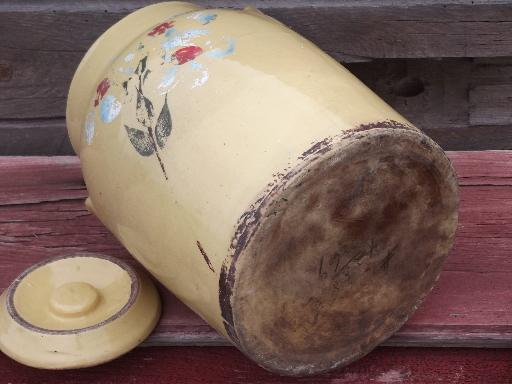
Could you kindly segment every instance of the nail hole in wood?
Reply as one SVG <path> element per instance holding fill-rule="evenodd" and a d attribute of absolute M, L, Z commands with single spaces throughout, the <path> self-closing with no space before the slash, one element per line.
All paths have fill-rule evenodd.
<path fill-rule="evenodd" d="M 0 63 L 0 81 L 7 81 L 11 80 L 13 74 L 12 67 L 9 65 L 5 63 Z"/>
<path fill-rule="evenodd" d="M 416 77 L 412 77 L 408 76 L 408 77 L 403 78 L 396 83 L 393 87 L 393 93 L 397 96 L 408 97 L 412 97 L 416 96 L 420 94 L 425 91 L 425 86 L 422 80 Z"/>

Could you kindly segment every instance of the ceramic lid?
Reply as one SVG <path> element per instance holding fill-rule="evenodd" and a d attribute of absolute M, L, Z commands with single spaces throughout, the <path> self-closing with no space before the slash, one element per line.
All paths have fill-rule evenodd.
<path fill-rule="evenodd" d="M 160 301 L 157 291 L 149 278 L 120 260 L 105 255 L 80 253 L 47 260 L 33 266 L 21 274 L 0 297 L 0 350 L 20 363 L 38 368 L 57 369 L 78 368 L 96 365 L 113 359 L 129 351 L 145 339 L 155 327 L 160 315 Z"/>

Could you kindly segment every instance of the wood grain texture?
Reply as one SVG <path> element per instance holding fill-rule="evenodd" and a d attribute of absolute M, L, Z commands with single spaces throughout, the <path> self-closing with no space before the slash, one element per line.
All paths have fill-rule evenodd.
<path fill-rule="evenodd" d="M 64 118 L 53 119 L 32 121 L 21 120 L 13 121 L 0 121 L 0 156 L 41 156 L 74 155 L 66 130 Z M 501 150 L 512 150 L 512 123 L 505 125 L 455 126 L 428 128 L 422 127 L 422 130 L 445 150 L 456 151 Z M 410 113 L 403 114 L 411 121 L 415 121 L 416 117 Z"/>
<path fill-rule="evenodd" d="M 441 146 L 444 150 L 457 151 L 499 150 L 508 150 L 512 149 L 512 125 L 505 125 L 501 126 L 482 126 L 460 127 L 454 127 L 442 129 L 423 129 L 424 132 Z"/>
<path fill-rule="evenodd" d="M 348 68 L 377 94 L 412 122 L 422 129 L 446 150 L 512 149 L 512 103 L 511 92 L 501 92 L 505 86 L 512 90 L 512 58 L 479 60 L 468 59 L 418 60 L 414 59 L 377 60 L 361 63 L 348 63 Z M 61 77 L 65 70 L 50 80 L 38 83 L 39 71 L 26 67 L 28 81 L 24 79 L 24 86 L 19 90 L 12 84 L 0 82 L 0 98 L 4 98 L 5 103 L 0 103 L 0 155 L 40 155 L 73 154 L 67 135 L 64 118 L 67 87 L 74 68 L 69 68 L 67 77 Z M 17 95 L 15 100 L 8 100 L 10 94 Z M 25 106 L 23 98 L 30 99 Z"/>
<path fill-rule="evenodd" d="M 200 0 L 195 2 L 209 7 L 242 8 L 249 5 L 259 8 L 313 41 L 329 53 L 339 58 L 451 57 L 483 57 L 512 55 L 512 6 L 509 2 L 497 1 L 422 1 L 394 2 L 386 0 L 362 1 L 333 1 L 325 0 L 307 1 L 223 0 Z M 136 9 L 155 2 L 146 0 L 120 2 L 112 1 L 91 1 L 86 3 L 75 0 L 66 2 L 52 1 L 27 1 L 9 2 L 0 6 L 0 18 L 4 21 L 0 31 L 9 31 L 11 37 L 2 42 L 3 47 L 52 51 L 72 51 L 85 50 L 98 35 L 119 18 Z"/>
<path fill-rule="evenodd" d="M 512 58 L 504 58 L 468 59 L 420 60 L 377 60 L 367 63 L 353 63 L 348 65 L 352 72 L 357 76 L 370 88 L 399 112 L 423 130 L 446 150 L 512 149 Z"/>
<path fill-rule="evenodd" d="M 310 39 L 335 58 L 348 63 L 348 67 L 372 89 L 406 117 L 424 130 L 448 150 L 512 149 L 512 59 L 506 57 L 512 55 L 512 1 L 417 1 L 399 2 L 376 0 L 334 2 L 329 0 L 295 1 L 203 0 L 198 3 L 208 6 L 241 8 L 249 4 L 258 7 Z M 73 154 L 65 130 L 64 114 L 67 92 L 73 73 L 86 50 L 103 31 L 129 12 L 154 2 L 150 0 L 108 1 L 22 1 L 0 3 L 0 35 L 4 37 L 0 43 L 0 155 L 40 155 Z"/>
<path fill-rule="evenodd" d="M 487 151 L 483 152 L 454 152 L 448 153 L 458 174 L 461 190 L 460 223 L 454 248 L 447 261 L 438 283 L 421 307 L 402 329 L 385 343 L 389 345 L 442 346 L 489 346 L 512 347 L 512 260 L 509 253 L 512 248 L 512 151 Z M 5 288 L 20 272 L 41 259 L 78 251 L 103 252 L 136 263 L 99 221 L 84 208 L 83 200 L 86 195 L 77 159 L 73 157 L 0 157 L 0 262 L 0 288 Z M 145 345 L 227 345 L 226 341 L 166 290 L 161 289 L 164 305 L 164 313 L 161 321 Z"/>
<path fill-rule="evenodd" d="M 38 118 L 47 118 L 64 115 L 67 93 L 72 76 L 82 57 L 83 53 L 41 51 L 36 54 L 31 50 L 25 50 L 17 48 L 0 47 L 0 63 L 13 74 L 0 81 L 0 115 L 1 119 Z M 3 37 L 4 30 L 0 33 Z"/>
<path fill-rule="evenodd" d="M 104 384 L 117 383 L 180 384 L 184 383 L 199 384 L 217 383 L 228 384 L 234 383 L 271 384 L 299 383 L 324 384 L 387 384 L 391 383 L 416 384 L 444 383 L 449 384 L 512 384 L 512 351 L 504 349 L 484 349 L 378 348 L 362 359 L 342 369 L 326 374 L 309 378 L 297 378 L 281 377 L 264 370 L 246 358 L 236 348 L 226 347 L 173 347 L 153 348 L 138 348 L 117 360 L 100 366 L 78 370 L 55 371 L 39 370 L 23 366 L 11 360 L 4 355 L 0 355 L 0 369 L 4 383 L 27 383 L 50 384 L 60 383 L 87 384 L 91 383 Z"/>
<path fill-rule="evenodd" d="M 472 74 L 472 86 L 469 93 L 470 113 L 470 119 L 469 123 L 473 125 L 504 125 L 509 124 L 512 119 L 512 60 L 506 60 L 502 59 L 496 59 L 478 60 L 476 65 Z"/>
<path fill-rule="evenodd" d="M 335 58 L 342 61 L 373 90 L 407 118 L 425 131 L 448 150 L 512 149 L 512 13 L 512 1 L 435 0 L 398 2 L 387 0 L 342 1 L 318 0 L 314 1 L 216 0 L 197 1 L 206 6 L 239 8 L 252 5 L 275 17 L 314 42 Z M 101 33 L 126 14 L 156 1 L 151 0 L 105 1 L 79 1 L 21 0 L 0 3 L 0 155 L 52 155 L 73 154 L 65 129 L 64 115 L 67 92 L 73 73 L 86 50 Z"/>
<path fill-rule="evenodd" d="M 0 120 L 0 156 L 26 155 L 24 156 L 63 154 L 72 154 L 73 152 L 68 136 L 64 118 L 57 118 L 55 119 L 42 119 Z"/>

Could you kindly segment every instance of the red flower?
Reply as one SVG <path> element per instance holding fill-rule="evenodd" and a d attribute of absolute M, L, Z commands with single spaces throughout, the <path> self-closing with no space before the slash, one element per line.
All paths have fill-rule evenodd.
<path fill-rule="evenodd" d="M 174 22 L 172 21 L 168 22 L 164 22 L 160 24 L 153 28 L 154 29 L 147 34 L 150 36 L 160 35 L 166 32 L 166 30 L 171 28 L 174 26 Z"/>
<path fill-rule="evenodd" d="M 108 78 L 106 78 L 102 80 L 97 87 L 97 94 L 96 98 L 94 102 L 94 106 L 96 106 L 100 103 L 99 102 L 104 96 L 107 92 L 110 86 L 110 84 Z"/>
<path fill-rule="evenodd" d="M 197 46 L 189 46 L 182 48 L 175 52 L 173 56 L 177 59 L 179 65 L 183 64 L 194 59 L 198 56 L 203 52 L 202 48 Z"/>

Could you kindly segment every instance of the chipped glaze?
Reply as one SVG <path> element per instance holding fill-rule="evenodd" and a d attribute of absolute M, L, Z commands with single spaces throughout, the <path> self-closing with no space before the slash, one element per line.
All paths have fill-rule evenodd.
<path fill-rule="evenodd" d="M 126 17 L 105 33 L 91 48 L 75 74 L 68 101 L 67 120 L 71 142 L 80 159 L 88 191 L 88 207 L 150 272 L 187 305 L 264 368 L 288 375 L 311 374 L 344 365 L 367 352 L 398 326 L 411 313 L 434 282 L 439 265 L 451 243 L 456 217 L 456 187 L 451 168 L 440 148 L 324 52 L 277 21 L 255 10 L 206 9 L 189 3 L 173 2 L 148 6 Z M 306 228 L 300 218 L 316 212 L 324 226 L 331 222 L 332 211 L 345 212 L 331 195 L 333 190 L 339 191 L 339 200 L 352 199 L 356 206 L 345 214 L 356 216 L 365 207 L 374 207 L 376 218 L 382 218 L 381 210 L 393 208 L 392 193 L 372 198 L 376 205 L 357 200 L 353 185 L 373 191 L 404 184 L 403 196 L 408 196 L 411 180 L 396 166 L 387 178 L 379 178 L 376 171 L 390 168 L 394 161 L 414 171 L 423 189 L 430 179 L 444 193 L 432 194 L 437 220 L 431 223 L 444 229 L 438 233 L 432 229 L 430 242 L 421 257 L 437 256 L 431 270 L 414 269 L 409 262 L 402 270 L 422 281 L 400 307 L 398 298 L 389 302 L 390 324 L 368 336 L 362 326 L 351 342 L 336 333 L 329 345 L 329 333 L 322 334 L 322 329 L 331 329 L 333 317 L 323 316 L 326 306 L 322 298 L 350 300 L 346 297 L 338 298 L 333 292 L 350 278 L 373 272 L 373 261 L 362 253 L 379 254 L 379 270 L 391 270 L 397 284 L 404 280 L 393 261 L 405 253 L 385 249 L 376 249 L 359 221 L 352 225 L 335 215 L 334 227 L 347 244 L 336 247 L 330 226 L 324 247 L 347 258 L 354 249 L 359 253 L 345 261 L 314 253 L 314 246 L 325 232 Z M 277 261 L 298 255 L 298 242 L 310 262 L 292 265 L 280 275 L 255 260 Z M 291 193 L 304 185 L 330 195 L 330 202 L 305 208 L 301 196 Z M 111 95 L 121 103 L 120 113 L 107 123 L 101 119 L 101 102 Z M 303 309 L 292 312 L 274 306 L 296 290 L 306 299 Z M 414 212 L 422 212 L 429 196 L 425 191 L 404 218 L 416 223 Z M 336 321 L 373 322 L 375 318 L 341 313 Z M 347 168 L 338 184 L 324 184 L 320 175 L 336 175 L 342 166 Z M 352 159 L 368 166 L 369 178 L 360 164 L 357 172 L 349 172 Z M 390 231 L 388 240 L 405 241 L 407 234 Z M 285 316 L 270 327 L 263 320 L 279 313 Z M 282 256 L 279 238 L 286 239 L 289 255 Z M 327 281 L 324 296 L 308 297 Z M 429 165 L 438 177 L 422 176 Z M 316 352 L 311 351 L 314 332 L 318 332 Z M 250 291 L 252 281 L 255 288 L 268 277 L 263 289 Z M 391 227 L 403 230 L 395 214 Z M 295 212 L 296 219 L 283 219 L 286 211 Z M 324 320 L 316 329 L 314 311 Z M 267 300 L 261 300 L 272 287 L 277 289 Z M 330 269 L 344 272 L 337 279 Z M 288 224 L 280 228 L 276 223 L 282 219 Z M 106 108 L 110 117 L 118 109 Z M 285 348 L 297 344 L 296 353 Z M 364 148 L 376 148 L 377 156 Z M 354 295 L 354 301 L 370 298 Z M 268 303 L 255 309 L 253 303 Z M 133 72 L 118 69 L 134 67 Z"/>

